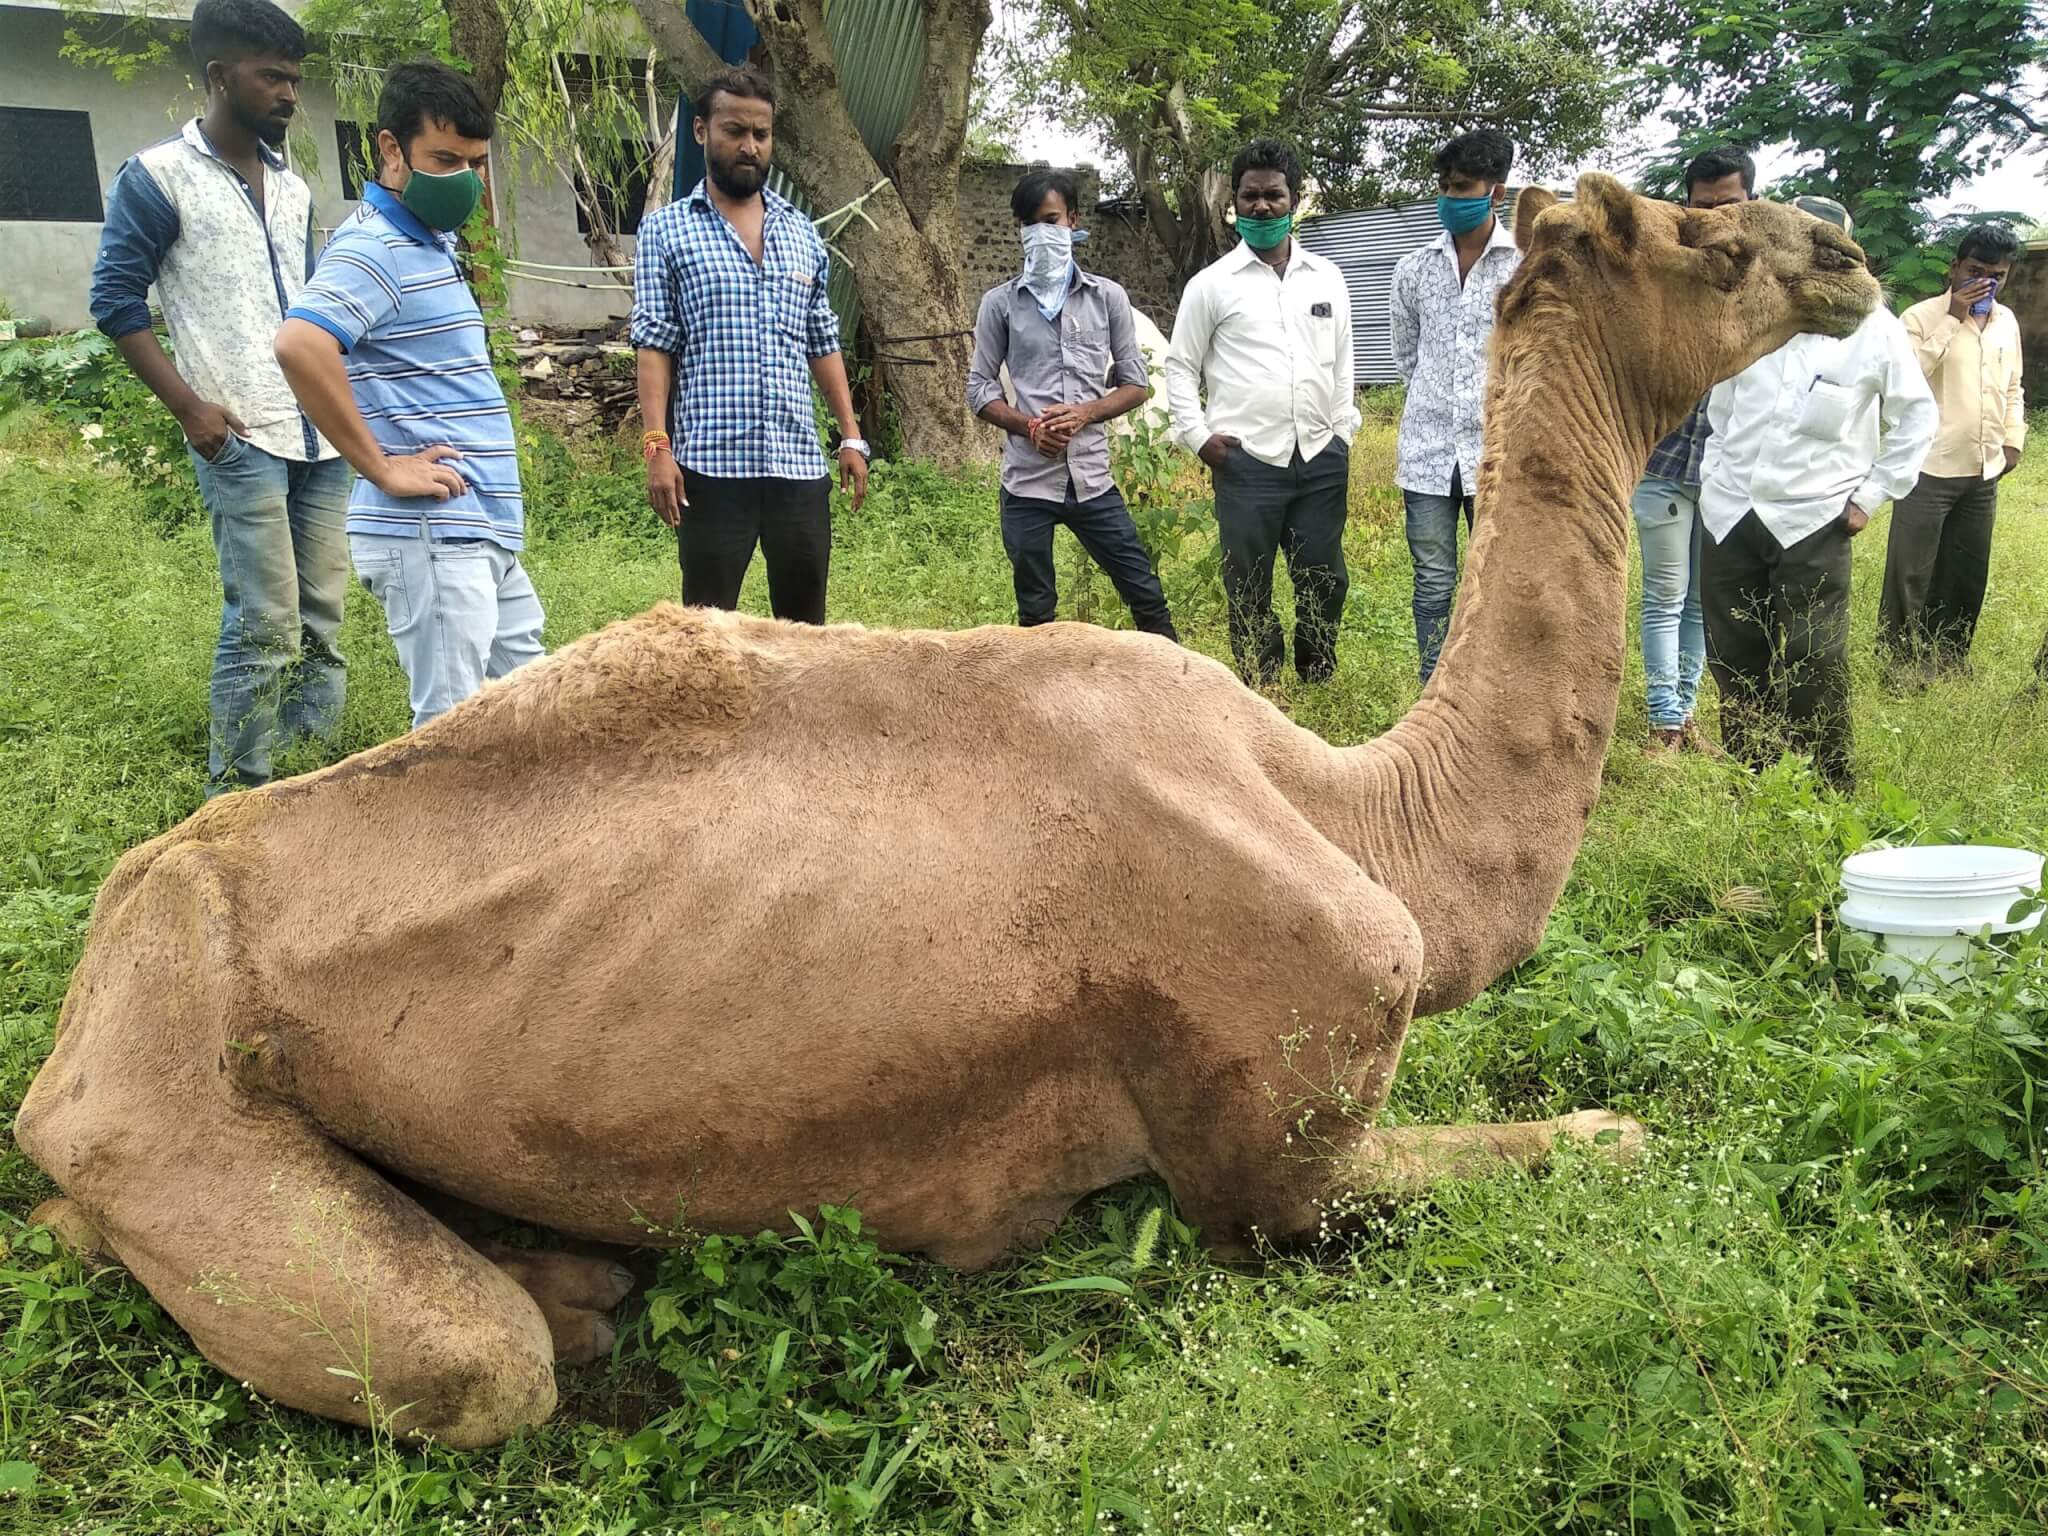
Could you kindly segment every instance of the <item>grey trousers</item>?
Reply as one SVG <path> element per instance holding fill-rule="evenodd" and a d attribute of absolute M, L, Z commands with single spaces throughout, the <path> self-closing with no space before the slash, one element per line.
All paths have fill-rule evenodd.
<path fill-rule="evenodd" d="M 1932 670 L 1959 664 L 1968 656 L 1987 587 L 1991 545 L 1997 502 L 1997 479 L 1922 475 L 1910 493 L 1895 503 L 1891 519 L 1879 616 L 1879 646 L 1892 660 L 1915 660 Z"/>

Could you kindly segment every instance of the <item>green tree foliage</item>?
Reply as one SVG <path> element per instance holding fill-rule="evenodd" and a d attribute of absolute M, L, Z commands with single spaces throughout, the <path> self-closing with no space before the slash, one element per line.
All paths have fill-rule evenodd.
<path fill-rule="evenodd" d="M 1896 282 L 1917 287 L 1945 258 L 1920 250 L 1930 232 L 1926 204 L 2048 131 L 2048 107 L 2038 71 L 2048 60 L 2048 9 L 2031 0 L 1646 0 L 1635 16 L 1642 36 L 1664 59 L 1641 75 L 1643 108 L 1661 103 L 1681 129 L 1658 168 L 1663 185 L 1672 184 L 1689 154 L 1709 144 L 1788 145 L 1819 163 L 1775 185 L 1778 192 L 1816 192 L 1837 198 L 1850 209 L 1871 260 Z"/>
<path fill-rule="evenodd" d="M 1097 133 L 1114 147 L 1159 236 L 1186 274 L 1198 269 L 1221 248 L 1227 192 L 1223 170 L 1234 147 L 1254 135 L 1276 135 L 1298 146 L 1326 208 L 1360 206 L 1432 188 L 1431 153 L 1451 133 L 1484 124 L 1501 127 L 1521 145 L 1520 171 L 1550 169 L 1604 141 L 1620 90 L 1598 9 L 1575 0 L 1040 0 L 1042 53 L 1026 68 L 1036 100 L 1075 130 Z"/>

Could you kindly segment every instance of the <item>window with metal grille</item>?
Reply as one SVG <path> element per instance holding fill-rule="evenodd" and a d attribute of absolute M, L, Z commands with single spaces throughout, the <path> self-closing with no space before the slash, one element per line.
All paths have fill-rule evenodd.
<path fill-rule="evenodd" d="M 103 216 L 100 181 L 88 112 L 81 111 L 0 106 L 0 221 L 102 222 Z"/>
<path fill-rule="evenodd" d="M 602 183 L 595 188 L 597 203 L 612 231 L 622 236 L 635 234 L 647 197 L 653 147 L 642 144 L 636 147 L 629 144 L 622 147 L 622 152 L 631 152 L 633 168 L 624 186 Z M 579 197 L 576 202 L 576 220 L 579 234 L 588 235 L 590 231 L 589 217 L 582 201 Z"/>

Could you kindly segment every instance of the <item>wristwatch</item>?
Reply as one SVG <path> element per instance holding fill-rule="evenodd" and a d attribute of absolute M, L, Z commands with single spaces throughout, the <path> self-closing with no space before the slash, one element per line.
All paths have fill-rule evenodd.
<path fill-rule="evenodd" d="M 840 451 L 851 449 L 861 454 L 864 459 L 872 461 L 872 454 L 869 445 L 864 439 L 855 437 L 843 438 L 839 446 Z"/>

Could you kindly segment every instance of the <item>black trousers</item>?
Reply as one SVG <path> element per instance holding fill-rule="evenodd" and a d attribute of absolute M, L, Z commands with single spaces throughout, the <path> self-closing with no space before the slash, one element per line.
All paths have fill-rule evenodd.
<path fill-rule="evenodd" d="M 1031 627 L 1054 621 L 1057 593 L 1053 554 L 1055 526 L 1066 524 L 1092 559 L 1105 571 L 1131 613 L 1137 629 L 1179 641 L 1161 585 L 1122 496 L 1114 487 L 1101 496 L 1077 500 L 1070 480 L 1064 502 L 1017 496 L 1006 490 L 1000 493 L 1000 524 L 1004 548 L 1012 564 L 1019 626 Z"/>
<path fill-rule="evenodd" d="M 733 478 L 704 476 L 686 468 L 683 473 L 686 501 L 677 532 L 683 604 L 734 609 L 757 543 L 765 560 L 772 613 L 776 618 L 823 625 L 831 544 L 830 477 L 799 481 L 767 477 Z"/>
<path fill-rule="evenodd" d="M 1852 540 L 1841 518 L 1792 545 L 1784 548 L 1752 510 L 1718 543 L 1703 541 L 1701 582 L 1709 664 L 1720 693 L 1723 742 L 1732 756 L 1754 768 L 1766 767 L 1785 749 L 1811 753 L 1817 772 L 1840 789 L 1853 784 L 1847 648 Z"/>
<path fill-rule="evenodd" d="M 1932 670 L 1957 665 L 1968 656 L 1986 591 L 1997 502 L 1997 478 L 1921 476 L 1911 492 L 1893 505 L 1879 615 L 1879 639 L 1882 650 L 1893 660 L 1916 660 Z"/>
<path fill-rule="evenodd" d="M 1285 659 L 1284 638 L 1271 606 L 1275 553 L 1284 553 L 1294 586 L 1296 607 L 1295 667 L 1304 680 L 1325 681 L 1335 672 L 1338 624 L 1349 585 L 1342 544 L 1348 502 L 1348 446 L 1336 438 L 1311 462 L 1297 452 L 1287 467 L 1269 466 L 1236 447 L 1213 473 L 1231 649 L 1240 675 L 1255 687 L 1273 680 Z"/>

